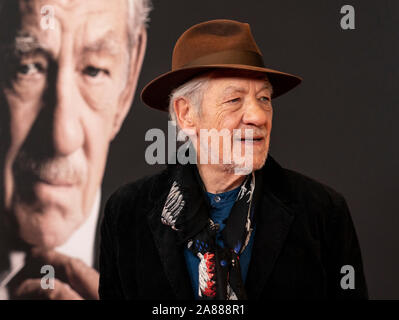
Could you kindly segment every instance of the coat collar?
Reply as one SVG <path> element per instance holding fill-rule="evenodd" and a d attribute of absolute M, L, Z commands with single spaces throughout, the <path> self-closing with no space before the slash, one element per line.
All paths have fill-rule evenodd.
<path fill-rule="evenodd" d="M 291 201 L 292 197 L 286 183 L 284 171 L 276 161 L 269 155 L 264 167 L 256 173 L 257 185 L 259 179 L 262 185 L 262 191 L 258 193 L 258 197 L 255 201 L 255 220 L 256 230 L 253 249 L 246 284 L 247 294 L 250 299 L 258 299 L 263 290 L 272 271 L 278 256 L 282 249 L 294 217 L 293 205 Z M 150 202 L 155 203 L 147 218 L 156 245 L 167 277 L 178 299 L 194 299 L 193 292 L 184 256 L 184 248 L 178 244 L 176 232 L 169 227 L 162 224 L 160 219 L 165 200 L 173 182 L 173 174 L 174 166 L 170 166 L 165 172 L 165 177 L 161 183 L 155 183 L 150 193 Z"/>
<path fill-rule="evenodd" d="M 174 166 L 169 166 L 161 175 L 159 181 L 155 182 L 150 192 L 149 203 L 154 203 L 153 208 L 147 217 L 150 228 L 163 265 L 166 276 L 178 300 L 194 300 L 194 295 L 185 260 L 183 246 L 178 244 L 178 238 L 176 232 L 161 222 L 161 215 L 165 202 L 167 196 L 173 183 L 173 176 Z"/>
<path fill-rule="evenodd" d="M 258 300 L 272 272 L 277 259 L 282 249 L 294 218 L 294 205 L 291 201 L 290 192 L 286 183 L 284 171 L 280 166 L 273 158 L 269 156 L 264 168 L 257 173 L 257 181 L 261 180 L 262 186 L 262 190 L 258 198 L 255 203 L 255 225 L 256 229 L 255 236 L 248 273 L 245 286 L 247 293 L 249 299 Z"/>

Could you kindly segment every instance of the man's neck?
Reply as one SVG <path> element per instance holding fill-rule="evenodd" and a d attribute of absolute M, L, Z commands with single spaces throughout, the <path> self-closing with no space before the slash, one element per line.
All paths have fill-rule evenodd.
<path fill-rule="evenodd" d="M 245 175 L 238 175 L 233 172 L 235 171 L 227 170 L 221 166 L 217 165 L 207 164 L 197 164 L 198 170 L 207 192 L 215 194 L 226 192 L 234 189 L 240 186 L 245 179 Z"/>

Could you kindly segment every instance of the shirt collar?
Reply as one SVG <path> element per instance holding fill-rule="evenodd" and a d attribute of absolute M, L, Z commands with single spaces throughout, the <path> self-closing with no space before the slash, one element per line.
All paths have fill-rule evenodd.
<path fill-rule="evenodd" d="M 94 253 L 95 239 L 100 206 L 101 191 L 99 189 L 96 195 L 95 200 L 89 215 L 87 219 L 72 235 L 67 241 L 67 242 L 60 246 L 55 249 L 56 251 L 69 256 L 80 259 L 88 265 L 93 267 L 94 259 Z"/>

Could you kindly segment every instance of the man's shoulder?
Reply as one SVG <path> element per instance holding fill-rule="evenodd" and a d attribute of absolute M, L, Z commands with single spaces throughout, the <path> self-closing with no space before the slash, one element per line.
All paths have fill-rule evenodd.
<path fill-rule="evenodd" d="M 121 186 L 110 196 L 109 201 L 113 202 L 122 203 L 133 202 L 144 196 L 145 197 L 152 196 L 155 187 L 157 189 L 163 181 L 167 180 L 167 170 L 165 169 L 155 174 L 145 176 L 135 181 L 133 181 Z"/>
<path fill-rule="evenodd" d="M 330 208 L 343 205 L 346 205 L 343 195 L 330 186 L 314 178 L 288 168 L 284 168 L 278 164 L 275 160 L 272 159 L 273 164 L 271 166 L 274 173 L 273 178 L 273 189 L 279 197 L 287 202 L 303 204 L 302 206 L 320 208 Z"/>
<path fill-rule="evenodd" d="M 296 197 L 296 201 L 312 201 L 313 203 L 317 203 L 321 205 L 330 205 L 336 202 L 344 201 L 343 195 L 330 186 L 326 184 L 308 176 L 302 173 L 289 169 L 283 168 L 284 171 L 293 193 Z"/>
<path fill-rule="evenodd" d="M 168 181 L 168 170 L 164 169 L 156 174 L 145 176 L 135 181 L 123 185 L 113 192 L 106 203 L 105 212 L 106 215 L 112 215 L 116 221 L 120 215 L 126 212 L 136 212 L 138 207 L 141 211 L 147 207 L 151 208 L 160 197 L 162 193 L 162 185 Z"/>

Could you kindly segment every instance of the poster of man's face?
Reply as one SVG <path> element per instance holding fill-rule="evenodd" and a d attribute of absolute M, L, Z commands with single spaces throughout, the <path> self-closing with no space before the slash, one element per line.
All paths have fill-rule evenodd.
<path fill-rule="evenodd" d="M 65 246 L 82 226 L 90 224 L 78 240 L 65 248 L 65 252 L 78 256 L 91 266 L 94 262 L 94 240 L 100 208 L 101 186 L 110 143 L 116 136 L 131 105 L 145 50 L 145 26 L 147 2 L 139 0 L 97 1 L 63 1 L 20 0 L 14 1 L 1 1 L 0 38 L 1 54 L 1 103 L 0 112 L 1 144 L 2 226 L 9 235 L 1 244 L 5 255 L 35 247 L 48 250 Z M 87 250 L 79 255 L 80 246 L 85 246 L 83 242 L 89 242 Z"/>
<path fill-rule="evenodd" d="M 326 1 L 192 0 L 0 0 L 0 299 L 98 299 L 98 273 L 99 227 L 107 198 L 121 185 L 158 172 L 168 161 L 168 151 L 163 162 L 149 163 L 145 155 L 150 142 L 145 134 L 151 130 L 160 130 L 168 136 L 168 114 L 147 107 L 140 100 L 140 91 L 149 81 L 170 70 L 173 48 L 179 36 L 194 24 L 213 19 L 231 19 L 250 24 L 266 66 L 300 75 L 304 81 L 293 92 L 273 101 L 273 130 L 268 151 L 286 167 L 304 173 L 342 192 L 348 203 L 358 235 L 371 299 L 399 299 L 399 254 L 397 184 L 399 176 L 397 85 L 399 78 L 399 35 L 397 27 L 399 4 L 397 0 L 372 1 L 356 0 L 346 3 L 336 0 Z M 43 289 L 43 277 L 55 278 L 55 288 Z"/>

